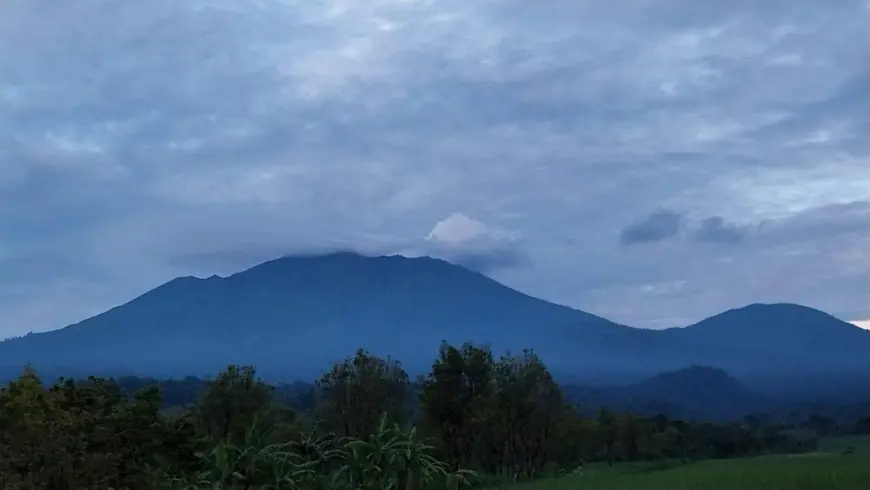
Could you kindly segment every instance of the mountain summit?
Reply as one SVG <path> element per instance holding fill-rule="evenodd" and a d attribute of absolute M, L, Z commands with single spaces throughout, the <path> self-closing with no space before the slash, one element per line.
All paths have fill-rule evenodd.
<path fill-rule="evenodd" d="M 659 331 L 631 328 L 582 311 L 527 296 L 469 269 L 432 258 L 368 257 L 350 252 L 323 255 L 279 258 L 227 277 L 177 278 L 102 314 L 62 329 L 0 342 L 0 367 L 17 370 L 28 361 L 40 369 L 88 373 L 135 373 L 162 375 L 210 374 L 228 363 L 255 363 L 264 375 L 279 378 L 308 378 L 360 348 L 401 360 L 412 373 L 427 370 L 441 342 L 489 344 L 496 353 L 534 348 L 555 372 L 565 377 L 599 382 L 634 381 L 662 372 L 694 365 L 710 365 L 743 375 L 851 371 L 870 367 L 870 333 L 815 310 L 795 305 L 752 306 L 726 312 L 689 327 Z"/>

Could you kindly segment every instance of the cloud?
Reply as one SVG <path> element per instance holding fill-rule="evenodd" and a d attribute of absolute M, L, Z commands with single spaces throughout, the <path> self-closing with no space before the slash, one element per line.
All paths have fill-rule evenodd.
<path fill-rule="evenodd" d="M 702 220 L 699 227 L 693 231 L 693 238 L 701 242 L 731 244 L 736 244 L 743 240 L 745 231 L 740 226 L 728 223 L 720 216 L 712 216 Z"/>
<path fill-rule="evenodd" d="M 620 234 L 620 239 L 623 245 L 630 245 L 649 242 L 655 242 L 664 240 L 675 236 L 679 233 L 681 224 L 681 214 L 667 210 L 660 210 L 652 213 L 645 218 L 626 227 Z"/>
<path fill-rule="evenodd" d="M 530 264 L 530 259 L 522 247 L 522 237 L 503 230 L 492 229 L 483 223 L 455 211 L 444 219 L 437 222 L 425 237 L 405 237 L 385 235 L 363 235 L 353 241 L 338 239 L 299 240 L 278 229 L 257 233 L 253 230 L 230 246 L 226 246 L 231 242 L 225 237 L 216 238 L 212 247 L 197 245 L 196 249 L 187 252 L 175 254 L 166 259 L 168 263 L 203 274 L 215 272 L 228 274 L 280 256 L 322 254 L 348 251 L 370 256 L 399 254 L 409 256 L 432 256 L 482 272 L 492 272 L 499 269 L 517 267 Z M 203 233 L 205 229 L 200 229 L 196 233 Z"/>
<path fill-rule="evenodd" d="M 514 0 L 418 2 L 392 0 L 236 2 L 208 0 L 138 2 L 6 0 L 0 20 L 0 276 L 0 334 L 59 327 L 114 306 L 177 275 L 228 273 L 286 253 L 339 250 L 449 254 L 524 292 L 585 309 L 631 324 L 657 326 L 687 323 L 742 303 L 776 300 L 802 301 L 850 319 L 869 318 L 867 273 L 870 105 L 867 6 L 863 3 L 802 0 L 740 1 L 711 4 L 684 0 L 603 4 L 586 0 L 558 0 L 535 6 Z M 423 239 L 434 225 L 458 210 L 487 227 L 481 237 L 458 245 Z M 743 234 L 739 246 L 710 246 L 701 236 L 733 239 L 736 226 Z M 613 247 L 614 238 L 625 233 L 630 243 L 662 236 L 654 246 Z M 664 215 L 644 225 L 634 221 L 654 210 L 680 210 L 680 220 Z M 672 239 L 684 225 L 689 239 Z"/>
<path fill-rule="evenodd" d="M 519 267 L 530 263 L 530 259 L 522 249 L 520 237 L 501 230 L 492 230 L 481 222 L 470 218 L 461 213 L 454 213 L 436 224 L 427 236 L 423 246 L 425 254 L 441 258 L 483 273 L 492 272 L 499 269 Z"/>
<path fill-rule="evenodd" d="M 583 273 L 560 276 L 551 264 L 570 259 L 563 251 L 555 250 L 546 260 L 536 257 L 538 269 L 547 268 L 541 273 L 560 277 L 558 287 L 564 291 L 584 291 L 582 303 L 593 312 L 610 311 L 610 315 L 630 325 L 657 327 L 688 325 L 720 309 L 711 307 L 725 296 L 732 305 L 786 302 L 804 304 L 828 311 L 845 320 L 870 318 L 866 303 L 858 300 L 870 296 L 870 235 L 866 226 L 870 221 L 870 201 L 814 207 L 798 214 L 752 223 L 753 232 L 746 237 L 739 247 L 709 247 L 690 240 L 670 240 L 657 247 L 628 247 L 619 254 L 607 253 L 594 244 L 576 252 L 585 257 Z M 546 293 L 565 303 L 570 295 L 552 288 Z M 665 314 L 653 320 L 645 312 L 654 307 Z M 626 305 L 616 310 L 611 305 L 615 296 Z"/>
<path fill-rule="evenodd" d="M 446 244 L 457 245 L 470 242 L 498 240 L 498 238 L 490 231 L 488 227 L 479 221 L 470 218 L 461 213 L 453 213 L 447 218 L 437 223 L 427 236 L 426 239 L 430 241 Z"/>

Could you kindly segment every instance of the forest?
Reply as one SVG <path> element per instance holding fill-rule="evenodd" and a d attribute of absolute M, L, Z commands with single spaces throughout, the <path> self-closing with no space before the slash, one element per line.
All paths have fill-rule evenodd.
<path fill-rule="evenodd" d="M 717 423 L 673 419 L 664 414 L 645 416 L 603 408 L 591 414 L 574 401 L 569 401 L 540 358 L 531 351 L 496 358 L 489 349 L 468 344 L 460 346 L 443 344 L 428 374 L 413 381 L 400 363 L 361 351 L 325 372 L 310 391 L 294 389 L 292 385 L 272 386 L 261 380 L 252 366 L 231 366 L 208 381 L 190 378 L 161 383 L 135 378 L 103 378 L 43 380 L 31 366 L 0 392 L 0 488 L 28 490 L 250 489 L 267 490 L 290 489 L 436 489 L 493 486 L 582 473 L 587 466 L 663 461 L 688 464 L 692 461 L 814 452 L 824 431 L 858 432 L 870 429 L 870 417 L 849 428 L 833 428 L 828 420 L 811 419 L 787 424 L 748 413 L 741 422 Z"/>

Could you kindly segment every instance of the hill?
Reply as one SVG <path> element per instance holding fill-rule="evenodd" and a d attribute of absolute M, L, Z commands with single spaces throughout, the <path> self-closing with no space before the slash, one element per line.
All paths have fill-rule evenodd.
<path fill-rule="evenodd" d="M 489 344 L 497 352 L 534 348 L 557 375 L 575 382 L 606 384 L 634 382 L 658 373 L 695 365 L 716 366 L 744 378 L 764 376 L 779 379 L 794 372 L 841 375 L 867 371 L 870 366 L 870 333 L 817 311 L 795 305 L 750 306 L 748 315 L 737 309 L 682 329 L 659 331 L 631 328 L 579 310 L 557 305 L 517 292 L 479 273 L 433 258 L 365 257 L 351 252 L 324 255 L 279 258 L 227 277 L 177 278 L 107 312 L 62 329 L 0 342 L 0 368 L 17 370 L 28 361 L 40 369 L 68 373 L 143 374 L 153 376 L 202 375 L 212 373 L 229 363 L 255 363 L 264 375 L 273 379 L 310 379 L 332 363 L 362 348 L 401 360 L 412 373 L 426 371 L 441 341 Z"/>
<path fill-rule="evenodd" d="M 737 420 L 749 413 L 760 411 L 767 406 L 766 400 L 746 387 L 723 370 L 704 366 L 691 366 L 680 370 L 664 372 L 636 383 L 623 386 L 599 387 L 567 386 L 563 387 L 569 400 L 576 403 L 592 414 L 600 408 L 605 407 L 651 416 L 662 413 L 672 417 L 691 420 Z"/>
<path fill-rule="evenodd" d="M 702 350 L 714 348 L 730 352 L 742 352 L 744 359 L 719 360 L 716 365 L 739 377 L 752 377 L 757 386 L 766 390 L 781 388 L 783 375 L 792 380 L 803 389 L 811 387 L 815 390 L 830 391 L 832 395 L 843 390 L 843 386 L 855 386 L 862 392 L 858 394 L 868 395 L 866 377 L 861 373 L 870 373 L 870 349 L 868 343 L 869 332 L 816 309 L 794 304 L 753 304 L 740 308 L 732 309 L 687 327 L 664 330 L 662 334 L 693 345 Z"/>
<path fill-rule="evenodd" d="M 765 350 L 770 343 L 775 343 L 785 349 L 812 356 L 821 347 L 848 348 L 852 345 L 841 345 L 842 340 L 849 339 L 860 343 L 864 341 L 867 332 L 849 323 L 841 321 L 831 315 L 812 308 L 791 304 L 753 304 L 740 308 L 732 309 L 687 327 L 664 330 L 669 334 L 696 342 L 712 345 L 736 347 L 742 349 Z"/>

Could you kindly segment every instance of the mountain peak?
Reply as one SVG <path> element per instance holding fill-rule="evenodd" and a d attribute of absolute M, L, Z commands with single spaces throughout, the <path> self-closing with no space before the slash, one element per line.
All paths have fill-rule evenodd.
<path fill-rule="evenodd" d="M 789 303 L 766 304 L 756 303 L 724 312 L 684 328 L 669 329 L 665 332 L 697 346 L 713 346 L 717 348 L 752 353 L 756 364 L 753 369 L 766 369 L 807 373 L 817 369 L 814 364 L 827 363 L 831 366 L 829 372 L 865 369 L 870 358 L 870 331 L 866 331 L 814 308 Z M 737 371 L 728 369 L 735 374 L 744 374 Z"/>
<path fill-rule="evenodd" d="M 808 306 L 792 303 L 781 303 L 754 303 L 741 307 L 728 310 L 725 313 L 732 312 L 760 313 L 771 312 L 775 312 L 781 314 L 789 314 L 793 313 L 808 314 L 818 314 L 831 316 L 819 310 Z"/>
<path fill-rule="evenodd" d="M 754 303 L 739 308 L 731 309 L 697 323 L 687 328 L 702 329 L 711 329 L 728 328 L 732 333 L 736 329 L 753 333 L 758 333 L 758 329 L 788 333 L 837 330 L 842 328 L 857 329 L 854 325 L 843 321 L 827 313 L 811 307 L 789 303 Z"/>
<path fill-rule="evenodd" d="M 392 266 L 396 267 L 424 265 L 467 270 L 461 266 L 449 263 L 443 260 L 427 256 L 409 257 L 397 254 L 391 255 L 367 255 L 353 251 L 338 251 L 319 254 L 302 254 L 286 255 L 254 266 L 235 275 L 245 274 L 253 270 L 276 269 L 299 267 L 379 267 Z"/>

